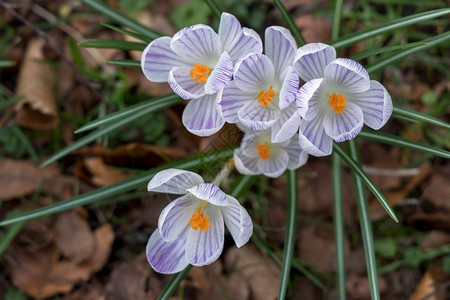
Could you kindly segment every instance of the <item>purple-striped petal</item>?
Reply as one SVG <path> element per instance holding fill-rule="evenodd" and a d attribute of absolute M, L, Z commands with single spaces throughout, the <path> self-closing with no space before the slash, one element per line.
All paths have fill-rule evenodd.
<path fill-rule="evenodd" d="M 313 79 L 324 78 L 324 73 L 325 67 L 332 61 L 336 58 L 336 50 L 332 47 L 328 45 L 321 43 L 310 43 L 301 47 L 297 50 L 294 62 L 294 68 L 296 72 L 301 79 L 306 82 Z"/>
<path fill-rule="evenodd" d="M 193 200 L 191 195 L 187 194 L 174 200 L 167 205 L 163 210 L 160 215 L 158 221 L 158 227 L 162 238 L 167 241 L 171 241 L 175 239 L 184 234 L 188 227 L 190 218 L 191 218 L 196 208 L 193 204 Z"/>
<path fill-rule="evenodd" d="M 224 243 L 224 220 L 221 212 L 218 207 L 207 206 L 204 213 L 209 216 L 210 224 L 211 224 L 208 230 L 203 231 L 190 228 L 187 235 L 185 255 L 187 261 L 194 266 L 202 266 L 210 264 L 218 258 L 222 252 Z"/>
<path fill-rule="evenodd" d="M 253 224 L 251 219 L 248 213 L 242 205 L 234 198 L 228 195 L 227 194 L 228 201 L 230 205 L 221 209 L 224 218 L 225 224 L 232 236 L 235 242 L 237 247 L 241 247 L 248 242 L 253 232 Z"/>
<path fill-rule="evenodd" d="M 273 63 L 275 70 L 275 76 L 279 79 L 286 69 L 293 64 L 294 59 L 297 46 L 295 40 L 289 30 L 280 26 L 271 26 L 266 29 L 265 34 L 265 54 L 270 58 Z"/>
<path fill-rule="evenodd" d="M 246 175 L 252 175 L 261 174 L 259 170 L 257 165 L 259 158 L 255 157 L 249 157 L 244 154 L 241 149 L 237 148 L 234 152 L 234 161 L 236 169 L 239 173 Z"/>
<path fill-rule="evenodd" d="M 240 59 L 237 62 L 234 69 L 234 80 L 237 87 L 243 91 L 251 93 L 258 93 L 262 90 L 266 90 L 273 84 L 274 78 L 274 67 L 270 59 L 266 56 L 261 54 L 254 53 L 250 53 L 245 55 Z"/>
<path fill-rule="evenodd" d="M 339 88 L 351 93 L 360 93 L 366 91 L 370 88 L 370 80 L 368 72 L 364 68 L 364 67 L 355 61 L 349 59 L 343 58 L 337 58 L 326 66 L 324 73 L 325 78 L 329 81 L 334 82 Z"/>
<path fill-rule="evenodd" d="M 296 101 L 296 98 L 299 92 L 299 79 L 292 67 L 288 67 L 286 70 L 286 75 L 283 81 L 279 96 L 279 107 L 280 109 L 284 109 L 290 105 L 292 103 Z"/>
<path fill-rule="evenodd" d="M 337 142 L 342 142 L 353 138 L 361 131 L 363 124 L 364 119 L 363 114 L 360 108 L 356 104 L 350 103 L 346 103 L 345 109 L 342 113 L 338 113 L 330 112 L 326 113 L 324 119 L 323 124 L 326 134 Z"/>
<path fill-rule="evenodd" d="M 230 204 L 227 201 L 226 194 L 218 187 L 214 184 L 208 183 L 203 183 L 188 189 L 188 192 L 195 196 L 197 198 L 201 200 L 205 200 L 214 205 L 221 206 L 226 206 Z"/>
<path fill-rule="evenodd" d="M 160 235 L 158 230 L 155 230 L 151 236 L 147 244 L 146 250 L 147 258 L 150 264 L 154 270 L 160 273 L 167 274 L 171 274 L 179 272 L 189 265 L 185 257 L 185 237 L 178 239 L 176 239 L 170 242 L 166 242 Z"/>
<path fill-rule="evenodd" d="M 258 101 L 254 100 L 246 105 L 242 109 L 238 111 L 238 116 L 239 120 L 243 125 L 252 130 L 264 130 L 269 128 L 278 120 L 280 116 L 280 112 L 279 108 L 272 105 L 265 107 L 261 106 L 261 105 Z"/>
<path fill-rule="evenodd" d="M 263 48 L 261 39 L 257 32 L 251 29 L 244 27 L 241 32 L 240 36 L 236 37 L 235 42 L 231 47 L 224 47 L 222 51 L 227 51 L 234 62 L 236 62 L 239 58 L 248 53 L 262 53 Z"/>
<path fill-rule="evenodd" d="M 288 154 L 289 158 L 289 160 L 287 168 L 291 170 L 294 170 L 299 168 L 305 164 L 307 164 L 306 163 L 308 159 L 308 155 L 305 151 L 304 152 L 300 146 L 298 138 L 298 134 L 297 134 L 292 137 L 292 138 L 289 143 L 285 148 Z"/>
<path fill-rule="evenodd" d="M 297 107 L 299 115 L 307 120 L 311 120 L 316 117 L 319 108 L 319 104 L 320 92 L 324 82 L 323 78 L 318 79 L 314 79 L 306 83 L 301 87 L 297 96 Z"/>
<path fill-rule="evenodd" d="M 257 94 L 255 93 L 248 93 L 241 90 L 237 87 L 234 81 L 230 81 L 225 87 L 221 94 L 220 105 L 222 109 L 223 116 L 226 122 L 231 123 L 235 123 L 239 122 L 238 115 L 238 111 L 244 107 L 248 103 L 256 100 Z"/>
<path fill-rule="evenodd" d="M 174 67 L 169 73 L 168 82 L 174 92 L 182 98 L 186 100 L 199 98 L 205 95 L 205 83 L 199 83 L 194 80 L 189 73 L 192 69 L 192 67 L 185 66 L 183 67 Z"/>
<path fill-rule="evenodd" d="M 223 52 L 213 70 L 207 80 L 205 87 L 205 93 L 210 94 L 216 93 L 222 90 L 225 86 L 231 79 L 233 74 L 233 63 L 228 53 L 227 52 Z"/>
<path fill-rule="evenodd" d="M 210 26 L 199 24 L 182 29 L 174 35 L 170 46 L 173 52 L 174 52 L 180 57 L 192 64 L 198 63 L 212 67 L 216 64 L 217 60 L 222 52 L 222 48 L 220 39 L 218 35 Z"/>
<path fill-rule="evenodd" d="M 364 123 L 371 128 L 377 130 L 384 126 L 390 117 L 391 116 L 393 107 L 391 98 L 389 94 L 385 88 L 378 81 L 370 80 L 370 89 L 362 93 L 354 94 L 349 95 L 351 102 L 357 104 L 361 109 L 363 113 L 364 119 Z"/>
<path fill-rule="evenodd" d="M 202 183 L 204 182 L 201 176 L 193 172 L 183 170 L 175 169 L 167 169 L 157 173 L 148 184 L 148 192 L 155 192 L 177 194 L 187 194 L 187 189 Z"/>
<path fill-rule="evenodd" d="M 296 103 L 292 103 L 288 108 L 281 110 L 280 118 L 274 124 L 271 128 L 271 139 L 272 143 L 278 143 L 283 142 L 291 138 L 298 131 L 301 119 L 297 109 Z"/>
<path fill-rule="evenodd" d="M 259 159 L 257 164 L 259 169 L 261 173 L 268 177 L 275 178 L 281 176 L 285 171 L 287 167 L 289 159 L 287 152 L 283 149 L 278 149 L 277 153 L 272 155 L 268 158 L 264 160 L 263 159 Z"/>
<path fill-rule="evenodd" d="M 168 75 L 172 68 L 178 66 L 182 66 L 187 64 L 177 54 L 172 51 L 170 47 L 171 37 L 163 37 L 156 39 L 147 46 L 143 52 L 141 58 L 141 67 L 143 72 L 147 79 L 154 82 L 168 82 Z"/>
<path fill-rule="evenodd" d="M 330 155 L 332 151 L 333 144 L 333 140 L 326 134 L 323 125 L 323 116 L 319 115 L 317 117 L 309 121 L 303 119 L 300 123 L 299 138 L 299 142 L 302 149 L 306 152 L 314 156 L 323 156 Z"/>
<path fill-rule="evenodd" d="M 240 36 L 242 32 L 242 27 L 240 23 L 236 17 L 229 13 L 223 12 L 221 16 L 220 21 L 218 32 L 221 41 L 222 47 L 222 51 L 227 51 L 232 48 L 236 41 L 236 37 Z"/>
<path fill-rule="evenodd" d="M 223 126 L 225 122 L 221 109 L 217 102 L 218 93 L 210 95 L 206 95 L 197 99 L 190 100 L 184 110 L 182 116 L 182 121 L 185 127 L 192 133 L 198 136 L 209 136 L 219 131 Z"/>
<path fill-rule="evenodd" d="M 261 132 L 255 131 L 252 131 L 245 133 L 243 137 L 241 142 L 240 149 L 242 150 L 243 154 L 249 157 L 258 157 L 258 151 L 256 147 L 258 144 L 259 137 L 261 136 Z"/>

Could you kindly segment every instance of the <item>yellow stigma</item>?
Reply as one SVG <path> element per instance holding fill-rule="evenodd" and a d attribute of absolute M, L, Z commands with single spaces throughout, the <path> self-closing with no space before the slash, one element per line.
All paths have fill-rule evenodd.
<path fill-rule="evenodd" d="M 267 91 L 263 90 L 260 91 L 257 97 L 258 102 L 262 105 L 260 106 L 266 107 L 272 102 L 275 95 L 275 91 L 270 87 Z"/>
<path fill-rule="evenodd" d="M 270 156 L 271 156 L 269 143 L 265 142 L 267 143 L 261 144 L 259 144 L 255 147 L 257 148 L 259 157 L 263 160 L 270 158 Z"/>
<path fill-rule="evenodd" d="M 204 215 L 204 209 L 205 209 L 208 202 L 204 199 L 197 207 L 189 222 L 191 227 L 195 230 L 199 229 L 202 231 L 207 231 L 211 225 L 209 220 L 209 216 L 208 215 Z"/>
<path fill-rule="evenodd" d="M 193 68 L 189 73 L 190 75 L 196 82 L 201 83 L 206 83 L 207 80 L 212 70 L 212 69 L 206 66 L 207 65 L 195 64 Z"/>
<path fill-rule="evenodd" d="M 340 113 L 344 112 L 347 101 L 344 96 L 344 95 L 340 93 L 338 94 L 332 94 L 329 98 L 328 105 L 333 108 L 333 112 L 336 113 Z"/>

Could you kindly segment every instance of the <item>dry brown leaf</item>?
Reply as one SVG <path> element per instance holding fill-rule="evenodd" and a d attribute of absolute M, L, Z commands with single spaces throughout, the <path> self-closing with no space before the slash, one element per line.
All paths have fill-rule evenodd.
<path fill-rule="evenodd" d="M 4 160 L 0 160 L 0 181 L 4 188 L 0 189 L 0 199 L 7 200 L 27 195 L 37 188 L 43 181 L 57 176 L 59 172 L 57 167 L 54 164 L 44 168 L 40 168 L 33 163 L 28 161 L 18 160 L 6 159 Z"/>
<path fill-rule="evenodd" d="M 316 17 L 312 15 L 302 15 L 297 17 L 295 21 L 296 26 L 299 28 L 304 38 L 308 43 L 317 42 L 321 42 L 325 43 L 329 41 L 331 36 L 331 25 L 329 21 L 325 19 L 320 17 Z"/>
<path fill-rule="evenodd" d="M 91 285 L 83 286 L 75 290 L 71 293 L 61 298 L 61 300 L 97 300 L 102 299 L 103 289 L 103 287 L 98 285 L 90 284 Z"/>
<path fill-rule="evenodd" d="M 45 42 L 43 38 L 35 38 L 29 41 L 29 42 L 22 66 L 21 67 L 18 79 L 18 84 L 16 90 L 16 94 L 25 97 L 18 102 L 15 108 L 16 112 L 15 121 L 18 125 L 34 129 L 50 130 L 58 125 L 59 121 L 54 91 L 55 79 L 55 74 L 53 69 L 44 62 L 40 61 L 44 59 L 43 49 Z"/>
<path fill-rule="evenodd" d="M 450 209 L 450 201 L 449 203 L 450 195 L 450 181 L 448 177 L 441 176 L 440 174 L 433 174 L 423 193 L 423 197 L 432 203 L 435 207 L 449 211 Z"/>
<path fill-rule="evenodd" d="M 444 280 L 448 280 L 449 275 L 444 272 L 441 268 L 436 268 L 432 269 L 428 269 L 423 276 L 413 293 L 409 298 L 409 300 L 421 300 L 425 299 L 430 300 L 446 300 L 446 288 L 439 288 L 439 283 L 443 282 Z"/>
<path fill-rule="evenodd" d="M 360 276 L 350 273 L 346 279 L 346 286 L 348 294 L 353 298 L 350 299 L 370 299 L 371 296 L 370 291 L 370 286 L 369 281 L 366 275 Z M 379 291 L 381 295 L 387 291 L 388 287 L 386 280 L 382 276 L 378 276 Z"/>
<path fill-rule="evenodd" d="M 135 174 L 129 173 L 125 173 L 110 166 L 106 165 L 103 161 L 101 157 L 96 156 L 96 157 L 87 158 L 82 161 L 84 165 L 91 174 L 93 176 L 90 180 L 94 185 L 99 186 L 107 186 L 126 179 L 131 177 Z"/>
<path fill-rule="evenodd" d="M 441 247 L 445 245 L 450 244 L 450 235 L 444 232 L 436 230 L 431 230 L 433 231 L 428 232 L 423 239 L 420 245 L 421 250 L 425 250 L 429 248 L 436 248 Z"/>
<path fill-rule="evenodd" d="M 247 245 L 240 248 L 234 247 L 227 251 L 225 258 L 225 264 L 227 271 L 232 272 L 234 276 L 241 276 L 250 287 L 252 299 L 257 300 L 272 300 L 277 299 L 280 279 L 280 270 L 272 261 L 262 256 L 258 249 L 251 245 Z"/>

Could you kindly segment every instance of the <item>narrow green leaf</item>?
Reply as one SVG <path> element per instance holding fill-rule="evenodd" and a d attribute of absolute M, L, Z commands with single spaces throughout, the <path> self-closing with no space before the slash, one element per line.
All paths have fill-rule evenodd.
<path fill-rule="evenodd" d="M 221 17 L 222 11 L 223 11 L 217 4 L 214 0 L 205 0 L 205 1 L 211 10 L 218 19 L 222 18 Z"/>
<path fill-rule="evenodd" d="M 292 260 L 294 252 L 295 241 L 296 231 L 297 223 L 296 225 L 297 202 L 297 170 L 288 170 L 288 202 L 286 228 L 284 251 L 283 256 L 283 260 L 281 270 L 281 275 L 279 293 L 278 299 L 283 300 L 286 298 L 287 289 L 289 281 L 289 276 L 292 265 Z"/>
<path fill-rule="evenodd" d="M 100 39 L 90 39 L 86 42 L 82 42 L 77 44 L 82 47 L 95 48 L 104 48 L 113 49 L 130 50 L 143 51 L 147 45 L 142 43 L 136 42 L 132 42 L 116 40 Z"/>
<path fill-rule="evenodd" d="M 427 49 L 435 47 L 440 44 L 445 42 L 450 41 L 450 31 L 445 33 L 441 34 L 429 39 L 423 40 L 427 44 L 420 46 L 416 47 L 407 49 L 401 52 L 390 57 L 384 58 L 366 68 L 369 73 L 376 71 L 394 63 L 395 62 L 418 52 L 423 51 Z"/>
<path fill-rule="evenodd" d="M 387 144 L 406 148 L 422 152 L 431 154 L 435 156 L 439 156 L 448 159 L 450 158 L 450 152 L 444 150 L 439 148 L 427 145 L 422 144 L 417 142 L 411 141 L 401 137 L 381 132 L 377 132 L 372 130 L 363 129 L 358 136 L 362 138 L 378 142 Z"/>
<path fill-rule="evenodd" d="M 415 111 L 407 108 L 396 106 L 394 105 L 392 116 L 395 117 L 405 118 L 410 119 L 417 121 L 422 121 L 426 123 L 435 125 L 443 127 L 447 129 L 450 129 L 450 124 L 436 118 L 432 116 L 418 112 Z"/>
<path fill-rule="evenodd" d="M 158 297 L 157 300 L 168 300 L 173 293 L 178 287 L 182 280 L 185 278 L 192 266 L 188 265 L 184 270 L 176 274 L 174 274 L 166 285 L 161 293 Z"/>
<path fill-rule="evenodd" d="M 28 138 L 19 126 L 15 125 L 14 125 L 10 127 L 12 128 L 11 129 L 18 138 L 29 155 L 30 155 L 34 162 L 38 162 L 40 160 L 39 156 L 35 150 L 34 147 Z"/>
<path fill-rule="evenodd" d="M 368 39 L 374 36 L 389 32 L 414 24 L 426 21 L 431 19 L 440 17 L 450 13 L 450 8 L 444 8 L 421 13 L 409 16 L 402 18 L 363 30 L 355 32 L 339 39 L 331 42 L 330 45 L 338 49 L 344 48 L 354 44 L 361 41 Z"/>
<path fill-rule="evenodd" d="M 122 193 L 137 189 L 145 186 L 156 173 L 165 169 L 172 168 L 195 170 L 203 168 L 207 168 L 210 164 L 218 159 L 225 160 L 229 159 L 233 153 L 233 149 L 224 149 L 226 150 L 215 151 L 189 158 L 181 160 L 159 167 L 153 169 L 136 176 L 105 187 L 100 188 L 73 198 L 67 201 L 55 203 L 33 211 L 25 213 L 19 216 L 13 218 L 9 218 L 0 222 L 0 226 L 3 226 L 36 218 L 47 216 L 53 214 L 79 206 L 90 204 L 100 200 L 112 197 Z"/>
<path fill-rule="evenodd" d="M 338 298 L 341 300 L 346 300 L 346 281 L 345 258 L 345 241 L 344 220 L 343 205 L 342 188 L 343 184 L 342 179 L 342 165 L 340 156 L 333 152 L 332 159 L 333 206 L 334 236 L 335 237 L 336 253 L 337 284 Z"/>
<path fill-rule="evenodd" d="M 332 29 L 331 36 L 332 40 L 335 40 L 339 38 L 340 33 L 341 29 L 342 17 L 343 4 L 344 0 L 334 0 L 334 11 L 332 25 Z"/>
<path fill-rule="evenodd" d="M 295 24 L 290 14 L 286 9 L 281 0 L 274 0 L 274 3 L 280 12 L 287 26 L 290 30 L 295 39 L 299 45 L 300 46 L 302 46 L 306 44 L 306 42 L 302 35 L 300 31 Z"/>
<path fill-rule="evenodd" d="M 415 42 L 411 43 L 406 43 L 408 44 L 389 46 L 365 51 L 354 56 L 351 59 L 356 61 L 364 59 L 368 57 L 376 55 L 387 52 L 394 51 L 402 50 L 415 47 L 422 46 L 427 44 L 427 42 Z"/>
<path fill-rule="evenodd" d="M 116 22 L 125 27 L 127 27 L 153 40 L 162 36 L 163 35 L 143 25 L 120 13 L 113 9 L 108 5 L 98 0 L 80 0 L 85 4 Z"/>
<path fill-rule="evenodd" d="M 23 222 L 20 222 L 10 225 L 3 234 L 0 240 L 0 256 L 1 256 L 11 242 L 18 233 L 19 233 L 23 226 Z M 9 212 L 6 217 L 8 218 L 12 218 L 17 216 L 21 214 L 21 211 L 17 210 L 12 210 L 14 211 Z"/>
<path fill-rule="evenodd" d="M 141 106 L 141 110 L 136 111 L 132 114 L 125 114 L 120 118 L 115 118 L 115 116 L 109 118 L 108 124 L 104 127 L 96 130 L 82 137 L 72 144 L 68 146 L 52 156 L 40 166 L 43 167 L 63 157 L 69 153 L 95 140 L 100 137 L 133 121 L 137 119 L 145 116 L 151 113 L 173 105 L 179 102 L 177 98 L 176 100 L 172 101 L 168 101 L 161 103 L 161 101 L 156 102 L 151 105 L 146 105 Z M 112 119 L 115 122 L 111 122 Z"/>
<path fill-rule="evenodd" d="M 83 126 L 75 131 L 75 133 L 78 133 L 86 131 L 91 130 L 100 126 L 108 124 L 112 122 L 116 122 L 122 119 L 127 117 L 132 116 L 141 111 L 146 110 L 153 108 L 152 111 L 160 110 L 180 103 L 185 101 L 175 94 L 174 93 L 162 96 L 153 98 L 148 100 L 128 107 L 122 110 L 105 116 L 101 118 L 95 120 Z"/>
<path fill-rule="evenodd" d="M 132 31 L 126 30 L 120 27 L 109 24 L 102 23 L 102 25 L 108 28 L 121 33 L 138 39 L 148 43 L 152 41 L 153 39 L 147 37 L 138 33 Z"/>
<path fill-rule="evenodd" d="M 372 300 L 379 300 L 380 296 L 378 282 L 378 277 L 375 254 L 372 230 L 367 198 L 362 177 L 359 173 L 352 170 L 352 175 L 355 189 L 355 193 L 359 216 L 364 249 L 369 283 Z M 359 152 L 355 139 L 348 141 L 351 157 L 348 158 L 360 165 Z M 340 153 L 341 157 L 343 157 Z"/>
<path fill-rule="evenodd" d="M 378 200 L 383 207 L 389 215 L 394 221 L 398 223 L 398 220 L 392 208 L 389 203 L 381 192 L 362 169 L 359 163 L 349 156 L 342 148 L 338 143 L 334 143 L 334 147 L 333 151 L 337 153 L 350 168 L 352 172 L 359 176 L 364 183 Z"/>
<path fill-rule="evenodd" d="M 141 65 L 139 61 L 133 60 L 107 60 L 106 63 L 122 67 L 135 68 L 141 68 Z"/>
<path fill-rule="evenodd" d="M 0 60 L 0 68 L 4 67 L 8 67 L 15 66 L 16 62 L 14 61 L 4 60 Z"/>
<path fill-rule="evenodd" d="M 228 194 L 234 197 L 234 198 L 238 198 L 242 196 L 243 193 L 249 189 L 254 182 L 257 177 L 256 176 L 240 175 L 235 181 L 235 183 Z"/>

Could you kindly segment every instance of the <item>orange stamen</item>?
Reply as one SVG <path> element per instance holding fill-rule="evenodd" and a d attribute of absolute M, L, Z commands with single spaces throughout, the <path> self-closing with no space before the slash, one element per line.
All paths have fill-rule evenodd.
<path fill-rule="evenodd" d="M 260 91 L 257 97 L 258 102 L 262 105 L 260 106 L 267 107 L 273 100 L 275 95 L 275 91 L 270 87 L 267 91 L 263 90 Z"/>
<path fill-rule="evenodd" d="M 260 144 L 255 147 L 257 148 L 259 157 L 263 160 L 269 159 L 271 155 L 270 151 L 270 147 L 268 143 L 267 142 L 264 144 Z"/>
<path fill-rule="evenodd" d="M 338 94 L 332 94 L 329 98 L 328 105 L 333 108 L 333 112 L 336 113 L 340 113 L 344 112 L 347 101 L 344 96 L 344 95 L 340 93 Z"/>
<path fill-rule="evenodd" d="M 209 220 L 209 216 L 208 215 L 204 215 L 204 209 L 205 209 L 208 202 L 204 199 L 198 206 L 189 221 L 190 226 L 195 230 L 199 229 L 202 231 L 207 231 L 211 225 Z"/>
<path fill-rule="evenodd" d="M 189 72 L 190 75 L 196 82 L 201 83 L 206 83 L 207 80 L 212 70 L 212 69 L 205 65 L 198 64 L 194 64 L 194 65 L 193 69 Z"/>

